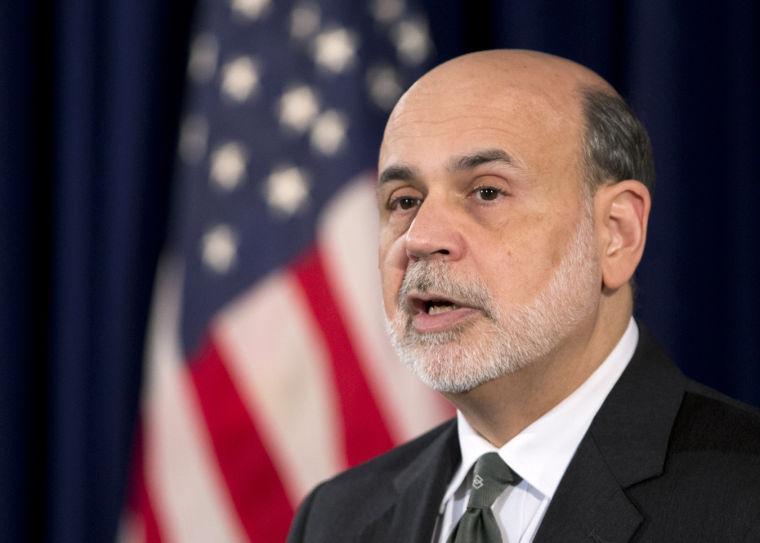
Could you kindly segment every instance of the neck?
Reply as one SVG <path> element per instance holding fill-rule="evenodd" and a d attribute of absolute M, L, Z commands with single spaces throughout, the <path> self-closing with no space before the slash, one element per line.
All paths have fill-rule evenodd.
<path fill-rule="evenodd" d="M 502 446 L 576 390 L 604 361 L 623 335 L 630 319 L 632 308 L 630 288 L 626 287 L 625 292 L 620 291 L 604 296 L 598 312 L 586 321 L 579 324 L 572 337 L 564 338 L 550 354 L 518 371 L 487 382 L 472 390 L 459 394 L 446 394 L 447 398 L 460 410 L 473 428 L 497 448 Z"/>

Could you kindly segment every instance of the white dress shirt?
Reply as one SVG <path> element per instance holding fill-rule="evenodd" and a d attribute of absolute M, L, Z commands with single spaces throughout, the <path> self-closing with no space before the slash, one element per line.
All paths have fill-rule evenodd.
<path fill-rule="evenodd" d="M 492 509 L 500 527 L 504 543 L 527 543 L 532 541 L 551 500 L 569 463 L 598 410 L 633 356 L 640 334 L 632 317 L 626 330 L 616 346 L 605 360 L 584 383 L 566 398 L 500 448 L 496 448 L 474 430 L 461 413 L 457 413 L 458 433 L 462 462 L 453 477 L 441 503 L 436 531 L 438 543 L 445 543 L 465 510 L 469 496 L 471 469 L 475 462 L 482 454 L 494 451 L 523 479 L 517 486 L 510 487 L 494 502 Z"/>

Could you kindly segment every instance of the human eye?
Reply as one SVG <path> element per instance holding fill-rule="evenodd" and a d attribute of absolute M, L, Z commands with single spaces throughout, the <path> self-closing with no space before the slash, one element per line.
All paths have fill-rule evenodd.
<path fill-rule="evenodd" d="M 391 211 L 409 211 L 419 206 L 422 200 L 418 196 L 410 194 L 398 194 L 400 195 L 393 196 L 389 199 L 386 208 Z"/>
<path fill-rule="evenodd" d="M 394 209 L 408 210 L 413 208 L 419 205 L 420 200 L 418 198 L 406 197 L 401 197 L 394 199 L 391 203 L 391 208 Z"/>
<path fill-rule="evenodd" d="M 492 186 L 479 186 L 472 191 L 472 193 L 475 197 L 477 199 L 485 202 L 490 201 L 494 201 L 506 195 L 504 191 L 496 187 Z"/>

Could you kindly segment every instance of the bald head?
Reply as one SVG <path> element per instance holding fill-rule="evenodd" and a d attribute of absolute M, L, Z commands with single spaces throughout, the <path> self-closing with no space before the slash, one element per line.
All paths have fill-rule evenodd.
<path fill-rule="evenodd" d="M 495 78 L 504 77 L 513 81 L 516 77 L 526 82 L 530 80 L 540 85 L 547 84 L 578 86 L 597 86 L 614 94 L 614 89 L 600 76 L 586 67 L 567 59 L 538 51 L 509 49 L 474 52 L 457 57 L 441 64 L 431 70 L 418 81 L 421 83 L 442 76 L 480 72 L 492 72 L 493 78 L 485 77 L 495 82 Z"/>
<path fill-rule="evenodd" d="M 397 110 L 403 111 L 409 101 L 434 98 L 443 100 L 454 99 L 466 93 L 474 100 L 492 100 L 504 95 L 520 90 L 546 101 L 561 111 L 569 106 L 579 106 L 580 89 L 593 89 L 615 95 L 615 90 L 603 79 L 592 71 L 574 62 L 555 56 L 534 51 L 514 50 L 494 50 L 473 53 L 458 57 L 442 64 L 430 71 L 414 84 L 398 104 Z"/>
<path fill-rule="evenodd" d="M 397 136 L 396 130 L 413 116 L 426 116 L 432 120 L 437 111 L 458 109 L 461 115 L 477 115 L 481 107 L 485 107 L 494 118 L 517 113 L 536 129 L 535 136 L 546 138 L 550 145 L 557 138 L 575 141 L 576 157 L 583 163 L 583 177 L 592 187 L 605 182 L 637 178 L 651 189 L 655 177 L 649 140 L 645 130 L 613 87 L 592 70 L 566 59 L 540 52 L 523 50 L 492 50 L 473 53 L 458 57 L 436 67 L 417 81 L 398 102 L 389 119 L 384 141 Z"/>

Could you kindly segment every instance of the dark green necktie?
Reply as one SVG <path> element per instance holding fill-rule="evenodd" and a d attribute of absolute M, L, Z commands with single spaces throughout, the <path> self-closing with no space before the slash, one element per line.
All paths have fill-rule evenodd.
<path fill-rule="evenodd" d="M 504 462 L 497 453 L 492 452 L 482 455 L 476 462 L 474 468 L 470 495 L 466 510 L 449 538 L 448 543 L 498 543 L 502 542 L 500 530 L 491 508 L 492 504 L 508 485 L 518 483 L 518 477 Z"/>

